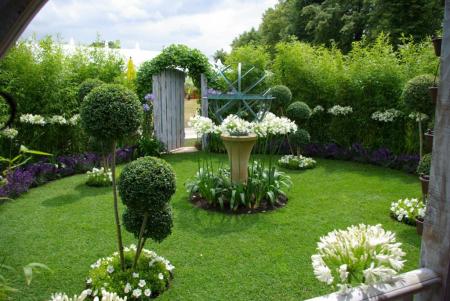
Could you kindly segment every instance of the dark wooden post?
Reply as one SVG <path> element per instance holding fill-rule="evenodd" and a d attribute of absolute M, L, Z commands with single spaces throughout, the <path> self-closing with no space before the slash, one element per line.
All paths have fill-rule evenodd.
<path fill-rule="evenodd" d="M 431 172 L 430 176 L 429 197 L 422 239 L 421 260 L 421 266 L 431 269 L 440 275 L 442 280 L 442 287 L 419 294 L 417 300 L 422 301 L 438 301 L 449 300 L 449 273 L 450 251 L 450 46 L 450 0 L 445 0 L 445 6 L 444 29 L 441 56 L 440 84 L 436 109 Z"/>

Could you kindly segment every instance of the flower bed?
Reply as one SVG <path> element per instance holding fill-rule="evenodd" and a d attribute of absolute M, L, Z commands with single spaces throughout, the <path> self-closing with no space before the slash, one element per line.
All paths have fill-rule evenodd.
<path fill-rule="evenodd" d="M 16 198 L 22 194 L 28 191 L 31 187 L 35 187 L 56 179 L 86 172 L 96 166 L 100 165 L 101 158 L 97 154 L 91 153 L 84 153 L 84 154 L 60 156 L 56 158 L 54 163 L 43 161 L 31 164 L 24 167 L 20 167 L 15 169 L 6 175 L 6 179 L 0 187 L 0 197 Z M 122 163 L 130 161 L 133 158 L 134 148 L 130 147 L 126 147 L 118 150 L 116 153 L 117 160 Z"/>
<path fill-rule="evenodd" d="M 405 198 L 391 203 L 391 207 L 390 209 L 392 217 L 400 222 L 412 225 L 416 225 L 416 218 L 423 219 L 425 215 L 425 211 L 426 207 L 424 203 L 420 200 L 416 198 L 410 198 L 412 199 Z"/>
<path fill-rule="evenodd" d="M 94 187 L 100 187 L 111 186 L 112 184 L 112 174 L 110 169 L 105 170 L 105 168 L 104 167 L 98 168 L 94 167 L 91 171 L 87 171 L 87 178 L 86 185 Z"/>
<path fill-rule="evenodd" d="M 314 159 L 300 155 L 296 156 L 292 155 L 285 155 L 278 160 L 278 164 L 283 167 L 285 168 L 297 170 L 310 169 L 314 168 L 317 164 L 317 163 Z"/>

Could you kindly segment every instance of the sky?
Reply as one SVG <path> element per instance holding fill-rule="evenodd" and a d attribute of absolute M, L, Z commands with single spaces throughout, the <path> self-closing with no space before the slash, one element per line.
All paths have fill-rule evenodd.
<path fill-rule="evenodd" d="M 165 46 L 175 43 L 185 44 L 190 47 L 197 48 L 210 57 L 216 50 L 222 48 L 228 51 L 233 38 L 244 31 L 260 25 L 262 14 L 266 9 L 275 5 L 279 0 L 49 0 L 31 23 L 23 35 L 24 39 L 36 33 L 38 38 L 48 35 L 55 35 L 60 34 L 67 43 L 72 37 L 77 44 L 82 43 L 87 44 L 95 40 L 98 33 L 104 40 L 120 40 L 122 48 L 134 48 L 138 45 L 140 49 L 155 51 L 159 51 Z"/>

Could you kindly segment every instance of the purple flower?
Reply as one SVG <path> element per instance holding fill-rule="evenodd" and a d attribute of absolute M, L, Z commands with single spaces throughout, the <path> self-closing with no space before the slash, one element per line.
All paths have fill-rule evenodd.
<path fill-rule="evenodd" d="M 34 182 L 34 178 L 31 172 L 25 170 L 21 168 L 19 168 L 7 174 L 7 184 L 0 187 L 0 197 L 6 197 L 15 198 L 28 190 Z"/>
<path fill-rule="evenodd" d="M 143 105 L 143 109 L 146 113 L 147 112 L 150 110 L 150 106 L 146 103 L 144 104 Z"/>
<path fill-rule="evenodd" d="M 221 92 L 216 90 L 212 88 L 210 88 L 207 90 L 207 94 L 214 95 L 221 94 Z"/>
<path fill-rule="evenodd" d="M 154 101 L 155 99 L 155 97 L 153 93 L 149 93 L 151 94 L 146 94 L 144 97 L 145 100 L 148 101 Z"/>

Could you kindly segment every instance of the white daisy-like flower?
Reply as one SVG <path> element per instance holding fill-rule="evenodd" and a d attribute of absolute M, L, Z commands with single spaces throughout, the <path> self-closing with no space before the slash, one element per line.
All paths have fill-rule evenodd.
<path fill-rule="evenodd" d="M 127 295 L 132 289 L 132 287 L 130 283 L 127 283 L 125 286 L 124 291 Z"/>
<path fill-rule="evenodd" d="M 159 279 L 162 280 L 164 279 L 164 275 L 161 273 L 159 273 L 158 276 Z"/>
<path fill-rule="evenodd" d="M 89 277 L 86 281 L 86 284 L 91 284 L 92 283 L 92 279 L 90 278 Z"/>
<path fill-rule="evenodd" d="M 141 296 L 142 294 L 142 290 L 140 289 L 137 289 L 133 290 L 132 296 L 137 298 Z"/>
<path fill-rule="evenodd" d="M 133 278 L 139 278 L 139 273 L 133 272 L 132 275 Z"/>
<path fill-rule="evenodd" d="M 114 272 L 114 267 L 112 265 L 108 265 L 107 268 L 107 272 L 110 274 Z"/>
<path fill-rule="evenodd" d="M 151 290 L 149 289 L 145 289 L 144 291 L 144 295 L 148 297 L 152 296 L 151 295 Z"/>
<path fill-rule="evenodd" d="M 141 279 L 138 284 L 138 286 L 142 288 L 145 287 L 146 283 L 147 282 L 143 279 Z"/>

